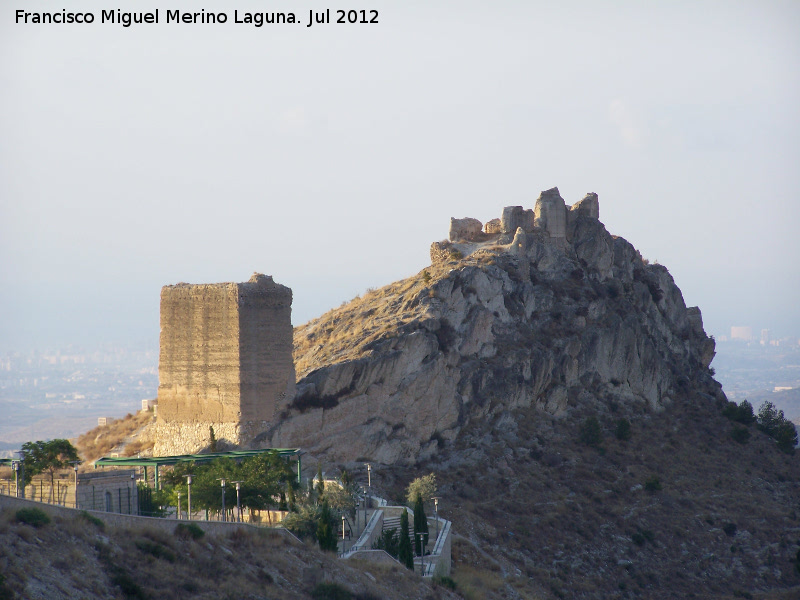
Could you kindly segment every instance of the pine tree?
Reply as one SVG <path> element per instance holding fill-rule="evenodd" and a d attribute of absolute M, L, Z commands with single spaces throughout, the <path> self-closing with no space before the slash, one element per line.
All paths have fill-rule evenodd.
<path fill-rule="evenodd" d="M 398 560 L 408 568 L 413 570 L 414 568 L 412 549 L 409 537 L 409 525 L 408 512 L 405 508 L 401 514 L 400 527 L 400 534 L 398 554 Z"/>
<path fill-rule="evenodd" d="M 326 551 L 331 551 L 335 552 L 337 549 L 337 540 L 334 533 L 333 520 L 327 501 L 323 501 L 322 508 L 318 522 L 316 535 L 321 550 Z"/>
<path fill-rule="evenodd" d="M 425 545 L 427 545 L 428 539 L 428 528 L 426 515 L 425 515 L 423 502 L 421 494 L 416 495 L 414 510 L 414 539 L 415 549 L 417 556 L 421 556 Z M 418 534 L 424 534 L 423 539 L 421 544 Z"/>

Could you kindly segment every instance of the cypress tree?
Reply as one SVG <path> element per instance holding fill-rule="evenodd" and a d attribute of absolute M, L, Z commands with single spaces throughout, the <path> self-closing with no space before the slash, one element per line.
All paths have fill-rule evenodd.
<path fill-rule="evenodd" d="M 318 465 L 316 489 L 319 500 L 323 497 L 324 493 L 324 484 L 322 472 L 321 468 L 321 464 Z"/>
<path fill-rule="evenodd" d="M 424 507 L 421 494 L 417 493 L 415 501 L 414 512 L 414 541 L 416 554 L 421 557 L 425 545 L 427 545 L 428 539 L 428 530 L 427 519 L 424 511 Z M 421 544 L 420 539 L 417 534 L 421 533 L 424 534 L 422 543 Z"/>
<path fill-rule="evenodd" d="M 337 549 L 337 541 L 333 527 L 333 518 L 327 501 L 323 499 L 322 508 L 318 522 L 316 535 L 321 550 L 326 551 L 331 551 L 335 552 Z"/>
<path fill-rule="evenodd" d="M 398 551 L 398 560 L 408 568 L 412 570 L 414 569 L 412 549 L 409 537 L 409 526 L 408 513 L 406 509 L 403 510 L 400 521 L 400 535 Z"/>

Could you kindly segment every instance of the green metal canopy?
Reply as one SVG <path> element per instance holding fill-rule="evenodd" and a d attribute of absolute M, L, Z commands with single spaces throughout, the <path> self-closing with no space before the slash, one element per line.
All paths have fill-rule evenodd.
<path fill-rule="evenodd" d="M 263 448 L 265 449 L 232 451 L 182 455 L 151 457 L 104 457 L 97 459 L 94 463 L 95 468 L 104 467 L 143 466 L 146 474 L 147 467 L 154 467 L 155 484 L 158 489 L 158 471 L 160 466 L 171 466 L 183 462 L 208 462 L 220 458 L 229 458 L 238 459 L 270 453 L 275 453 L 283 457 L 297 457 L 298 466 L 297 471 L 297 479 L 300 484 L 301 470 L 301 460 L 302 450 L 295 448 Z"/>

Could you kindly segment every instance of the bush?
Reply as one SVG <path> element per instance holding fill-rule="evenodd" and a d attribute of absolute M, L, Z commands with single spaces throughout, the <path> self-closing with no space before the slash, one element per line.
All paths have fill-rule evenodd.
<path fill-rule="evenodd" d="M 454 580 L 450 577 L 446 576 L 438 576 L 433 578 L 433 583 L 449 589 L 454 591 L 456 588 L 456 584 Z"/>
<path fill-rule="evenodd" d="M 629 440 L 631 437 L 631 423 L 626 419 L 624 418 L 617 421 L 617 425 L 615 431 L 615 435 L 618 440 L 625 441 Z"/>
<path fill-rule="evenodd" d="M 311 592 L 311 596 L 313 600 L 352 600 L 353 596 L 351 592 L 339 584 L 335 583 L 328 583 L 327 582 L 317 584 Z"/>
<path fill-rule="evenodd" d="M 586 419 L 581 426 L 580 431 L 579 438 L 581 442 L 587 445 L 595 447 L 599 446 L 602 440 L 601 430 L 599 422 L 596 417 L 593 416 Z"/>
<path fill-rule="evenodd" d="M 13 600 L 16 596 L 13 591 L 6 584 L 5 577 L 0 573 L 0 600 Z"/>
<path fill-rule="evenodd" d="M 644 484 L 644 489 L 649 492 L 653 492 L 660 491 L 662 488 L 659 478 L 656 476 L 652 476 L 646 480 Z"/>
<path fill-rule="evenodd" d="M 738 406 L 735 402 L 728 402 L 723 409 L 722 414 L 731 420 L 746 425 L 750 425 L 756 421 L 756 417 L 753 411 L 753 407 L 747 400 L 743 400 Z"/>
<path fill-rule="evenodd" d="M 166 560 L 171 563 L 175 561 L 175 555 L 168 549 L 164 546 L 156 542 L 141 539 L 135 541 L 135 546 L 141 551 L 147 554 L 149 554 L 157 558 Z"/>
<path fill-rule="evenodd" d="M 127 598 L 143 600 L 147 600 L 147 595 L 130 574 L 120 568 L 115 570 L 115 574 L 111 578 L 111 582 L 119 587 L 125 596 Z"/>
<path fill-rule="evenodd" d="M 741 444 L 747 443 L 750 437 L 750 431 L 746 427 L 736 426 L 731 432 L 731 437 L 737 442 Z"/>
<path fill-rule="evenodd" d="M 398 558 L 399 550 L 399 538 L 396 528 L 391 528 L 382 532 L 380 537 L 375 541 L 372 547 L 374 549 L 383 550 L 396 559 Z"/>
<path fill-rule="evenodd" d="M 104 522 L 100 519 L 92 515 L 85 511 L 81 511 L 78 516 L 81 518 L 102 530 L 104 529 Z"/>
<path fill-rule="evenodd" d="M 174 534 L 177 537 L 184 539 L 189 539 L 198 540 L 205 535 L 204 529 L 193 523 L 180 523 L 175 527 Z"/>
<path fill-rule="evenodd" d="M 37 528 L 50 523 L 50 517 L 44 512 L 37 508 L 24 508 L 17 510 L 15 517 L 16 521 L 30 525 Z"/>
<path fill-rule="evenodd" d="M 426 270 L 425 269 L 422 273 L 422 278 L 425 284 L 430 283 L 431 277 L 430 273 Z"/>

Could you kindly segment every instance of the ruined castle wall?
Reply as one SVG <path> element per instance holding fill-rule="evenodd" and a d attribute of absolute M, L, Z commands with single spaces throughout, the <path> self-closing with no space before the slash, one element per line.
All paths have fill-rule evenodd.
<path fill-rule="evenodd" d="M 557 188 L 552 188 L 551 190 L 543 191 L 535 203 L 534 214 L 536 225 L 545 228 L 551 238 L 565 238 L 566 234 L 567 211 L 565 201 L 561 197 Z"/>

